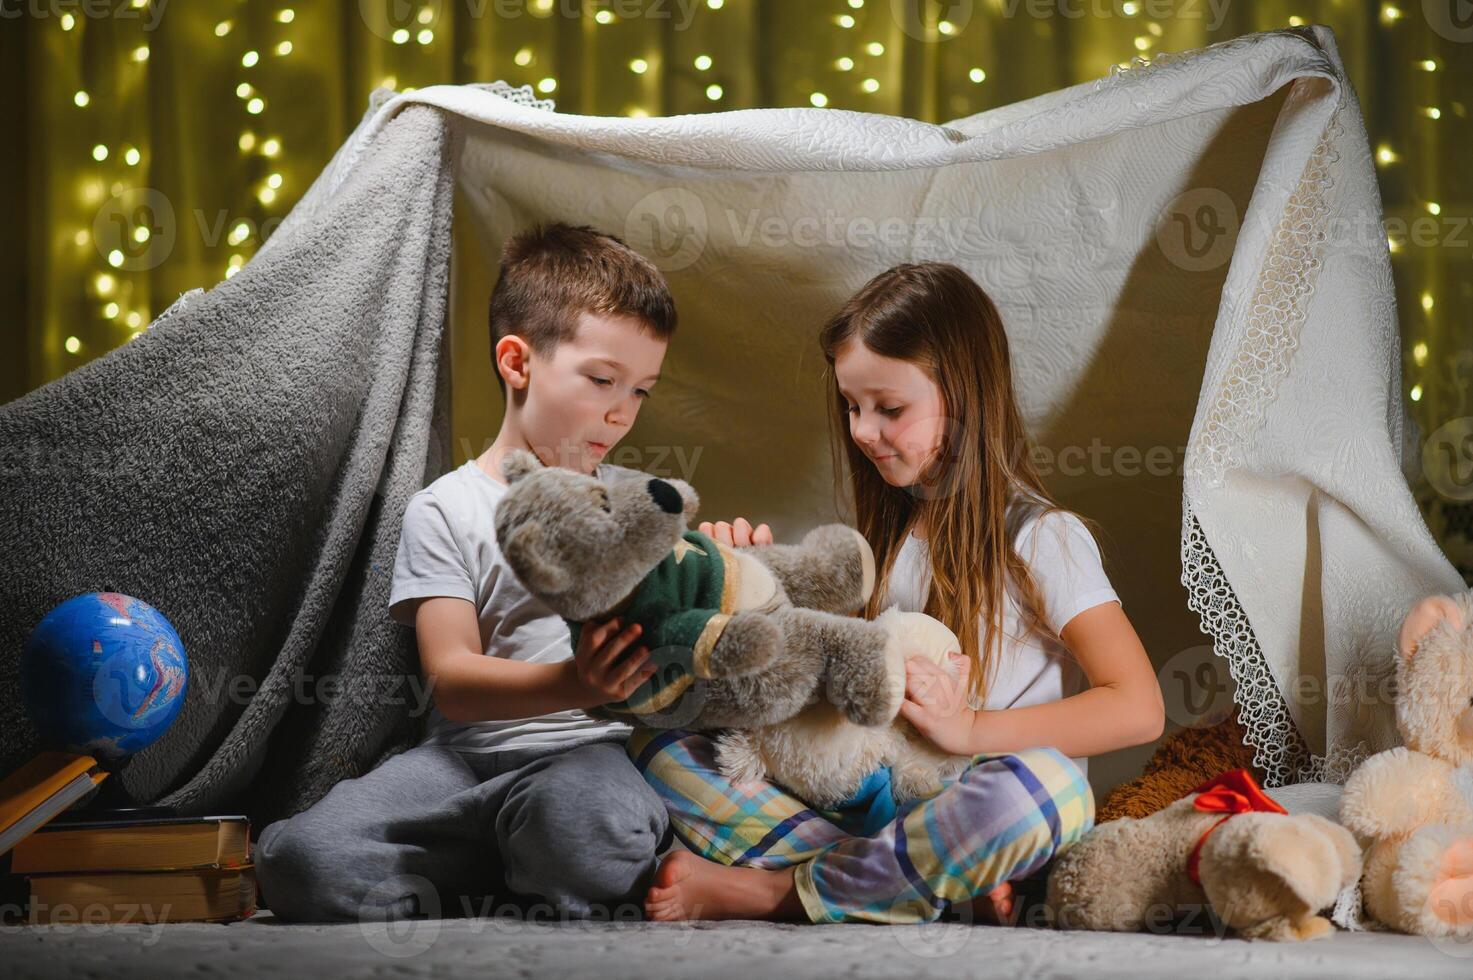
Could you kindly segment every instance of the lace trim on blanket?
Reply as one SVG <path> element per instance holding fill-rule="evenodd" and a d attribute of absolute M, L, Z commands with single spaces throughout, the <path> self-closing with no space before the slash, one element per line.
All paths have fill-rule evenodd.
<path fill-rule="evenodd" d="M 1333 186 L 1332 167 L 1339 157 L 1335 144 L 1343 129 L 1339 121 L 1342 99 L 1333 112 L 1265 252 L 1257 289 L 1249 302 L 1244 337 L 1199 430 L 1192 455 L 1192 475 L 1208 486 L 1220 486 L 1226 471 L 1241 465 L 1243 449 L 1262 424 L 1282 378 L 1287 375 L 1323 259 L 1329 212 L 1326 192 Z"/>
<path fill-rule="evenodd" d="M 1199 614 L 1201 631 L 1212 638 L 1215 654 L 1226 658 L 1245 732 L 1244 743 L 1254 750 L 1253 763 L 1265 773 L 1264 786 L 1271 787 L 1300 782 L 1330 782 L 1342 785 L 1369 753 L 1364 741 L 1351 749 L 1320 756 L 1312 754 L 1294 723 L 1243 607 L 1231 588 L 1189 504 L 1184 499 L 1182 541 L 1182 584 L 1187 588 L 1189 608 Z"/>

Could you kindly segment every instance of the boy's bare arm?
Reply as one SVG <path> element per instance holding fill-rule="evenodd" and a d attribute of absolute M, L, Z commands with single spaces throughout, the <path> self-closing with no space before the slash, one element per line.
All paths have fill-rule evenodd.
<path fill-rule="evenodd" d="M 624 699 L 655 672 L 647 650 L 641 646 L 620 659 L 641 632 L 637 623 L 620 632 L 617 619 L 580 630 L 580 643 L 572 659 L 554 663 L 534 663 L 484 655 L 474 606 L 463 598 L 435 597 L 421 600 L 415 610 L 415 624 L 422 671 L 439 711 L 448 719 L 461 723 L 534 717 L 572 708 L 583 708 Z"/>

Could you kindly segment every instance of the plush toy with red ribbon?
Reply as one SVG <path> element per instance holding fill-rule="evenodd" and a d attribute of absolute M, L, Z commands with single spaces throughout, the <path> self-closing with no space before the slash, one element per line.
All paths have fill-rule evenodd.
<path fill-rule="evenodd" d="M 1049 877 L 1047 904 L 1058 927 L 1122 931 L 1227 928 L 1248 939 L 1299 940 L 1328 936 L 1334 926 L 1320 914 L 1361 874 L 1361 850 L 1351 832 L 1315 814 L 1290 814 L 1259 787 L 1250 772 L 1240 769 L 1220 774 L 1196 787 L 1192 794 L 1143 819 L 1123 818 L 1100 825 L 1058 857 Z"/>

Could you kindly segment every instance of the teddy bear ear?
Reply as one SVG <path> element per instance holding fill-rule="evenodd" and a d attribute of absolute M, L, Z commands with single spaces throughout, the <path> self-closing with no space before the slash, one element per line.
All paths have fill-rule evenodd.
<path fill-rule="evenodd" d="M 521 449 L 515 449 L 506 453 L 501 463 L 501 470 L 509 485 L 516 482 L 530 473 L 542 468 L 542 464 L 535 454 Z"/>
<path fill-rule="evenodd" d="M 556 595 L 565 591 L 571 583 L 567 573 L 547 553 L 545 534 L 541 524 L 535 521 L 516 527 L 502 544 L 503 550 L 508 562 L 531 591 L 540 596 Z"/>
<path fill-rule="evenodd" d="M 1445 619 L 1455 631 L 1463 627 L 1463 616 L 1453 596 L 1437 595 L 1422 600 L 1410 610 L 1404 619 L 1398 635 L 1398 651 L 1404 660 L 1410 659 L 1416 652 L 1421 640 L 1437 625 Z"/>

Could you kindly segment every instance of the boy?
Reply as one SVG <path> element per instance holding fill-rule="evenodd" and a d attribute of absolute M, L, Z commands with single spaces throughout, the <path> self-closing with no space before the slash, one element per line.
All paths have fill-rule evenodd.
<path fill-rule="evenodd" d="M 490 449 L 413 496 L 404 516 L 390 599 L 393 618 L 415 627 L 421 663 L 434 703 L 423 741 L 361 777 L 340 781 L 314 807 L 264 828 L 255 849 L 256 873 L 266 904 L 281 918 L 317 921 L 380 918 L 487 911 L 485 896 L 537 897 L 571 918 L 639 909 L 670 831 L 665 806 L 624 753 L 629 726 L 592 719 L 580 709 L 625 698 L 654 671 L 634 625 L 621 631 L 617 620 L 584 629 L 575 652 L 565 623 L 526 591 L 497 548 L 492 515 L 506 488 L 499 463 L 512 448 L 532 449 L 543 461 L 614 479 L 627 472 L 600 461 L 627 432 L 656 379 L 677 320 L 672 299 L 658 269 L 619 240 L 587 228 L 559 224 L 531 229 L 507 241 L 488 310 L 494 362 L 506 404 L 505 419 Z"/>

